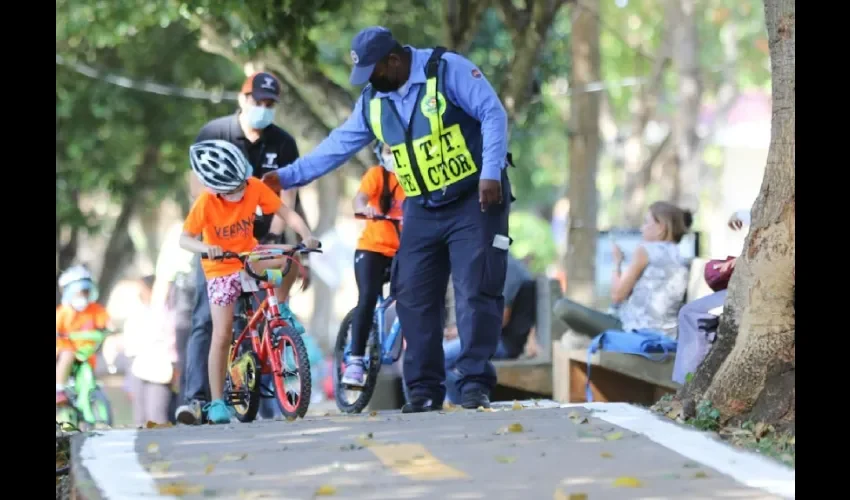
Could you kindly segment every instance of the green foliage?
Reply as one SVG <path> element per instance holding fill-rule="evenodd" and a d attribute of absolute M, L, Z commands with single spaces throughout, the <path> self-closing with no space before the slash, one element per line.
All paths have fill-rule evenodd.
<path fill-rule="evenodd" d="M 720 427 L 720 414 L 719 410 L 713 407 L 710 401 L 706 400 L 702 400 L 697 404 L 696 411 L 696 416 L 687 420 L 688 423 L 701 430 L 710 431 L 717 431 Z"/>
<path fill-rule="evenodd" d="M 553 262 L 557 256 L 556 249 L 549 222 L 533 213 L 525 211 L 511 211 L 509 231 L 514 241 L 511 246 L 511 254 L 520 259 L 531 257 L 531 263 L 530 270 L 535 273 L 545 272 L 547 266 Z"/>
<path fill-rule="evenodd" d="M 124 88 L 82 75 L 67 66 L 57 66 L 57 223 L 61 226 L 73 226 L 94 229 L 99 226 L 76 202 L 75 195 L 107 193 L 118 203 L 132 196 L 153 203 L 164 196 L 183 191 L 182 183 L 186 170 L 186 150 L 205 121 L 233 110 L 233 103 L 211 103 L 178 97 L 157 95 Z M 237 86 L 242 78 L 239 69 L 224 59 L 202 52 L 187 27 L 179 24 L 155 23 L 140 14 L 146 8 L 126 9 L 128 2 L 102 3 L 81 6 L 60 0 L 57 4 L 57 53 L 67 60 L 80 61 L 138 80 L 165 81 L 188 87 Z M 107 16 L 128 16 L 127 21 L 106 23 Z M 140 175 L 139 170 L 145 157 L 153 169 Z"/>

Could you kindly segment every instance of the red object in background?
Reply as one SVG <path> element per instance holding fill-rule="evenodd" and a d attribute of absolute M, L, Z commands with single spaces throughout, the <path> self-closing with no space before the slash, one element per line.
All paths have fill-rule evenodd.
<path fill-rule="evenodd" d="M 326 363 L 328 376 L 324 377 L 323 388 L 325 395 L 328 399 L 334 399 L 334 387 L 332 371 L 330 371 L 334 369 L 333 362 L 332 358 L 326 361 Z"/>
<path fill-rule="evenodd" d="M 728 287 L 728 283 L 735 268 L 731 268 L 725 272 L 721 271 L 720 266 L 725 263 L 737 258 L 733 256 L 729 256 L 724 260 L 711 260 L 705 265 L 704 274 L 704 278 L 708 285 L 714 292 L 718 292 L 724 290 Z"/>

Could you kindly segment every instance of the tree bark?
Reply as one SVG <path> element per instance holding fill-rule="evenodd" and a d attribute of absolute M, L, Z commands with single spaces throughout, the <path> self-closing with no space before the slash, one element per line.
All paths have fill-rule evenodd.
<path fill-rule="evenodd" d="M 490 6 L 492 0 L 443 0 L 443 18 L 444 30 L 443 39 L 447 48 L 462 53 L 468 50 L 477 32 L 484 13 Z"/>
<path fill-rule="evenodd" d="M 538 63 L 540 54 L 546 43 L 548 32 L 558 12 L 568 0 L 524 0 L 524 8 L 518 8 L 513 0 L 499 0 L 499 9 L 503 22 L 510 32 L 513 44 L 514 52 L 505 83 L 500 89 L 500 96 L 511 122 L 525 109 L 531 99 L 534 79 L 534 70 Z M 594 7 L 593 16 L 598 15 L 598 8 Z M 588 2 L 594 6 L 598 6 L 598 2 Z M 581 9 L 585 11 L 582 15 L 587 14 L 587 9 Z"/>
<path fill-rule="evenodd" d="M 599 125 L 600 103 L 600 92 L 573 92 L 571 98 L 568 146 L 569 150 L 569 177 L 567 194 L 570 204 L 568 223 L 568 246 L 566 264 L 568 285 L 565 293 L 569 298 L 588 305 L 594 304 L 595 296 L 594 292 L 598 194 L 596 184 L 597 163 L 600 137 Z M 585 2 L 595 12 L 583 7 L 577 14 L 572 27 L 572 69 L 570 88 L 584 88 L 587 84 L 600 80 L 599 20 L 595 14 L 598 10 L 599 0 Z"/>
<path fill-rule="evenodd" d="M 771 141 L 762 187 L 752 209 L 752 225 L 731 281 L 717 340 L 692 380 L 680 393 L 687 413 L 699 399 L 706 399 L 719 409 L 724 420 L 731 418 L 745 418 L 793 427 L 795 417 L 795 81 L 795 0 L 764 0 L 772 70 L 772 120 Z"/>
<path fill-rule="evenodd" d="M 126 267 L 135 256 L 136 250 L 128 230 L 130 222 L 143 198 L 146 187 L 150 181 L 149 177 L 156 167 L 156 163 L 159 159 L 159 144 L 147 146 L 143 154 L 141 163 L 135 171 L 133 179 L 124 190 L 120 212 L 114 224 L 104 252 L 98 284 L 101 303 L 107 301 L 111 291 L 122 275 Z"/>
<path fill-rule="evenodd" d="M 684 208 L 696 210 L 699 203 L 701 157 L 697 155 L 699 140 L 697 130 L 702 92 L 702 83 L 700 75 L 698 34 L 696 0 L 672 0 L 675 14 L 673 27 L 673 44 L 672 61 L 677 73 L 678 81 L 676 104 L 672 128 L 672 136 L 677 157 L 672 165 L 677 167 L 678 175 L 677 203 Z"/>

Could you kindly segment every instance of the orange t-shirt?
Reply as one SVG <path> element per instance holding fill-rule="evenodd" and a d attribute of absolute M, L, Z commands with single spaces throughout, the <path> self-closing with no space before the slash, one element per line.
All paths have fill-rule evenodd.
<path fill-rule="evenodd" d="M 60 334 L 69 335 L 73 333 L 94 330 L 102 330 L 107 328 L 109 323 L 109 316 L 105 308 L 101 305 L 97 303 L 91 303 L 82 311 L 78 311 L 68 305 L 61 305 L 56 308 L 56 332 Z M 56 345 L 57 352 L 65 350 L 75 350 L 92 341 L 80 340 L 73 341 L 67 338 L 57 338 Z"/>
<path fill-rule="evenodd" d="M 259 244 L 253 234 L 254 222 L 259 208 L 265 216 L 277 212 L 283 203 L 279 196 L 259 179 L 249 177 L 243 197 L 239 202 L 228 201 L 206 189 L 195 201 L 184 223 L 184 231 L 193 235 L 201 234 L 204 243 L 221 247 L 224 251 L 237 252 L 248 252 Z M 202 259 L 202 267 L 207 279 L 230 275 L 241 271 L 243 265 L 236 259 L 218 260 Z"/>
<path fill-rule="evenodd" d="M 393 223 L 389 221 L 379 221 L 367 220 L 365 228 L 357 244 L 357 249 L 376 252 L 392 258 L 399 248 L 399 238 Z M 380 210 L 380 198 L 383 191 L 383 166 L 374 166 L 367 171 L 362 178 L 359 191 L 368 196 L 368 205 Z M 405 195 L 396 178 L 395 174 L 390 173 L 388 177 L 389 183 L 389 189 L 393 194 L 393 199 L 391 207 L 387 215 L 391 217 L 402 218 L 402 204 L 405 199 Z"/>

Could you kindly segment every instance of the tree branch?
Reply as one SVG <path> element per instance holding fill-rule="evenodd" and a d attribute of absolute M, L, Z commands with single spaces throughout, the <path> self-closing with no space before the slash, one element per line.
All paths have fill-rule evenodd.
<path fill-rule="evenodd" d="M 308 143 L 311 149 L 327 137 L 331 130 L 339 125 L 350 115 L 354 100 L 346 91 L 319 72 L 312 70 L 306 73 L 300 65 L 291 61 L 287 65 L 281 56 L 273 51 L 266 51 L 259 58 L 263 64 L 280 77 L 282 86 L 281 104 L 278 108 L 278 120 L 284 122 L 288 132 Z M 219 55 L 238 64 L 243 65 L 248 61 L 233 50 L 228 38 L 219 33 L 212 25 L 206 24 L 201 27 L 202 36 L 200 46 L 205 51 Z M 375 162 L 368 148 L 359 152 L 350 162 L 358 172 L 364 171 Z"/>

